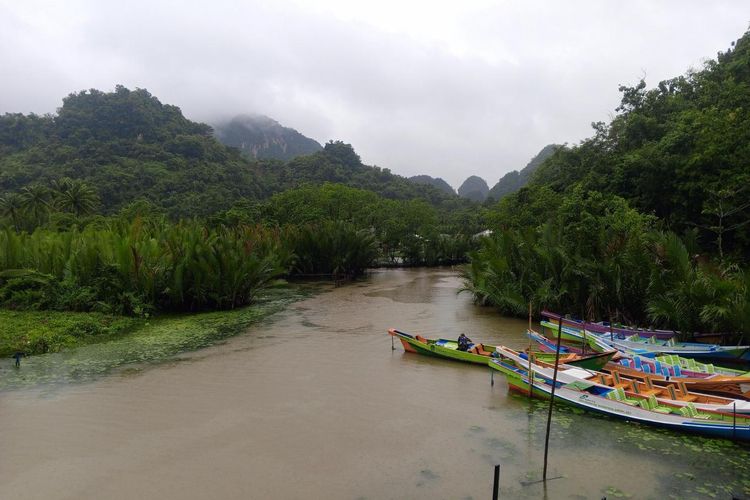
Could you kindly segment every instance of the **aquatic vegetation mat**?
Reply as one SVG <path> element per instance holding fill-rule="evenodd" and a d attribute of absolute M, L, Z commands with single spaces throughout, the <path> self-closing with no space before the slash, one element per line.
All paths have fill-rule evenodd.
<path fill-rule="evenodd" d="M 659 475 L 658 489 L 644 498 L 744 498 L 750 496 L 750 446 L 724 439 L 716 439 L 695 435 L 679 433 L 635 423 L 614 420 L 605 416 L 588 413 L 569 406 L 556 404 L 551 427 L 549 463 L 551 470 L 575 476 L 575 469 L 567 470 L 566 458 L 586 456 L 593 464 L 600 458 L 605 460 L 618 456 L 623 463 L 636 463 L 639 468 Z M 548 401 L 529 400 L 517 395 L 511 399 L 529 404 L 528 413 L 513 418 L 512 422 L 518 433 L 525 433 L 534 449 L 539 450 L 539 463 L 534 465 L 535 469 L 519 480 L 540 479 Z M 642 498 L 645 494 L 637 485 L 611 478 L 609 485 L 600 494 L 609 498 Z M 564 485 L 550 485 L 550 493 L 557 488 L 565 489 Z"/>
<path fill-rule="evenodd" d="M 195 314 L 164 316 L 145 321 L 130 333 L 114 337 L 107 340 L 53 353 L 24 358 L 19 369 L 14 368 L 12 359 L 4 360 L 0 367 L 0 391 L 40 386 L 83 382 L 90 381 L 119 369 L 146 364 L 158 363 L 172 359 L 180 353 L 206 347 L 244 331 L 248 326 L 281 310 L 290 304 L 314 294 L 317 287 L 305 286 L 291 286 L 280 289 L 271 289 L 264 292 L 253 305 L 235 310 Z"/>

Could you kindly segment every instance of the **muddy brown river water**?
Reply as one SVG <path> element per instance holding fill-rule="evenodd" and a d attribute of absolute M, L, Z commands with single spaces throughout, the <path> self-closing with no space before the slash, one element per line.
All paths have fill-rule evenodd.
<path fill-rule="evenodd" d="M 124 371 L 89 383 L 61 386 L 52 391 L 27 388 L 0 393 L 0 498 L 6 499 L 275 499 L 482 499 L 491 497 L 493 464 L 501 464 L 501 498 L 725 498 L 750 496 L 750 454 L 747 446 L 662 431 L 562 408 L 553 413 L 549 476 L 563 476 L 546 484 L 522 484 L 541 477 L 546 404 L 508 393 L 502 376 L 491 387 L 488 369 L 404 353 L 399 343 L 392 351 L 388 327 L 431 336 L 456 337 L 462 330 L 475 340 L 518 348 L 526 345 L 524 320 L 503 318 L 490 309 L 475 307 L 467 294 L 456 295 L 461 282 L 453 270 L 376 270 L 364 281 L 333 289 L 329 287 L 225 342 L 134 373 Z"/>

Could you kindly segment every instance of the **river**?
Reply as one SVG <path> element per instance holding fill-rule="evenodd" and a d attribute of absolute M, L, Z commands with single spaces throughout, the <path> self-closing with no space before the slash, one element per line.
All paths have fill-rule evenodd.
<path fill-rule="evenodd" d="M 493 464 L 501 464 L 501 498 L 700 498 L 750 495 L 750 452 L 747 446 L 679 434 L 616 421 L 567 408 L 557 408 L 553 415 L 549 465 L 552 482 L 523 485 L 541 477 L 547 404 L 509 393 L 501 375 L 491 387 L 489 369 L 405 353 L 398 342 L 392 351 L 388 327 L 425 335 L 453 337 L 465 331 L 473 340 L 525 347 L 524 320 L 503 318 L 492 310 L 474 306 L 468 294 L 457 295 L 461 280 L 450 269 L 376 270 L 365 280 L 337 288 L 328 287 L 218 345 L 191 352 L 146 369 L 120 371 L 91 382 L 60 385 L 53 390 L 29 388 L 0 392 L 0 499 L 205 499 L 209 498 L 354 499 L 481 499 L 491 497 Z"/>

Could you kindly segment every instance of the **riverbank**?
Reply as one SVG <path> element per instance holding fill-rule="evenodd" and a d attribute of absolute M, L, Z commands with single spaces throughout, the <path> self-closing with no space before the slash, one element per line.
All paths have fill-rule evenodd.
<path fill-rule="evenodd" d="M 48 311 L 22 311 L 0 310 L 0 357 L 8 357 L 19 351 L 29 355 L 46 354 L 105 340 L 137 330 L 145 326 L 147 322 L 143 319 L 139 318 L 92 313 Z"/>
<path fill-rule="evenodd" d="M 314 286 L 297 284 L 264 291 L 253 305 L 233 310 L 202 313 L 164 315 L 147 319 L 120 317 L 93 313 L 0 311 L 0 318 L 3 322 L 0 332 L 5 359 L 0 366 L 0 390 L 4 390 L 48 384 L 79 382 L 93 379 L 127 365 L 136 369 L 138 364 L 151 364 L 166 360 L 180 353 L 205 347 L 242 332 L 250 325 L 285 308 L 292 303 L 312 295 L 321 289 L 321 285 Z M 48 346 L 47 354 L 33 355 L 22 360 L 20 369 L 15 369 L 10 355 L 19 348 L 10 346 L 28 346 L 21 350 L 30 354 L 37 354 L 32 348 L 43 344 Z"/>

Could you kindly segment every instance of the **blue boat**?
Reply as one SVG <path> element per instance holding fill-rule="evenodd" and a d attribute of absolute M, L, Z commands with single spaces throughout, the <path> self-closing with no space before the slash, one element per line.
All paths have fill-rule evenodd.
<path fill-rule="evenodd" d="M 579 375 L 581 369 L 561 366 L 555 386 L 555 399 L 573 406 L 617 418 L 684 432 L 698 433 L 703 435 L 737 440 L 750 441 L 750 417 L 732 412 L 700 410 L 691 403 L 679 405 L 657 400 L 653 396 L 626 394 L 621 387 L 609 387 L 581 379 Z M 544 399 L 551 398 L 553 378 L 552 369 L 536 366 L 518 353 L 503 347 L 498 347 L 497 351 L 498 358 L 490 358 L 489 367 L 500 372 L 506 376 L 510 390 Z"/>
<path fill-rule="evenodd" d="M 650 357 L 666 355 L 675 355 L 702 361 L 706 361 L 722 363 L 745 364 L 750 363 L 750 346 L 723 346 L 712 344 L 677 342 L 672 339 L 666 340 L 660 340 L 656 337 L 645 338 L 636 334 L 627 337 L 600 333 L 563 325 L 562 329 L 565 336 L 576 338 L 591 345 L 593 341 L 598 345 L 603 345 L 633 354 Z M 548 321 L 541 321 L 542 326 L 551 330 L 553 334 L 557 335 L 558 325 Z"/>

